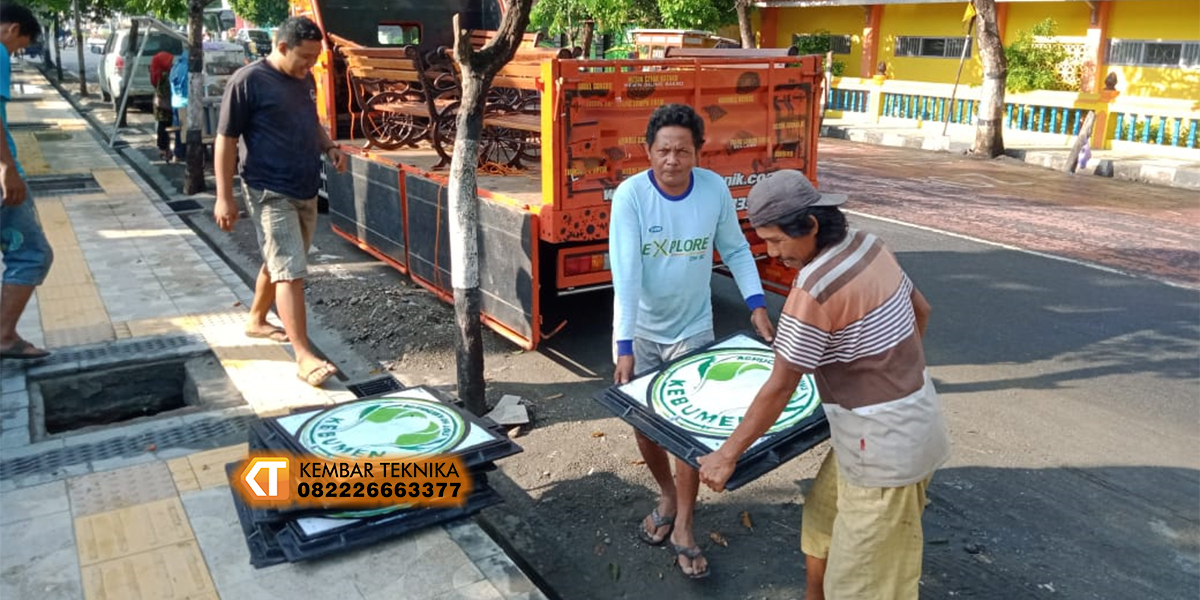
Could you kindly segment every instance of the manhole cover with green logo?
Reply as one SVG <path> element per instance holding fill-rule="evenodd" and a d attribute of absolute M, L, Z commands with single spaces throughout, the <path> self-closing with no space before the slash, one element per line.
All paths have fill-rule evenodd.
<path fill-rule="evenodd" d="M 648 437 L 672 453 L 698 467 L 697 458 L 716 450 L 738 426 L 758 391 L 767 380 L 774 363 L 774 351 L 747 335 L 737 334 L 659 368 L 624 385 L 610 387 L 597 395 L 596 399 Z M 813 377 L 805 375 L 778 420 L 745 454 L 727 485 L 730 490 L 744 485 L 828 438 L 828 426 Z"/>

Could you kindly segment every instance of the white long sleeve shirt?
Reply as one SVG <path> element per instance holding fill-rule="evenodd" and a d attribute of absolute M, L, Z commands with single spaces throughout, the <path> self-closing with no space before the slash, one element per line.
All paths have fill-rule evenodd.
<path fill-rule="evenodd" d="M 715 249 L 732 273 L 741 293 L 751 310 L 764 305 L 762 286 L 748 242 L 739 226 L 733 199 L 722 177 L 707 169 L 694 168 L 689 189 L 679 197 L 668 196 L 659 188 L 649 170 L 628 178 L 619 185 L 613 197 L 609 232 L 610 258 L 615 295 L 614 318 L 614 338 L 619 355 L 632 354 L 632 340 L 636 337 L 667 345 L 712 329 L 711 279 Z"/>

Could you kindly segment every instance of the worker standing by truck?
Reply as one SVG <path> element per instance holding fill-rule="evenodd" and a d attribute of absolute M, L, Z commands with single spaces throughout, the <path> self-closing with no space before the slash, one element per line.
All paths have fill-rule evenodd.
<path fill-rule="evenodd" d="M 614 194 L 610 227 L 610 248 L 614 289 L 615 383 L 622 384 L 645 371 L 707 345 L 714 340 L 711 291 L 713 252 L 715 248 L 732 274 L 751 313 L 751 321 L 758 333 L 770 343 L 775 334 L 766 310 L 762 286 L 747 239 L 741 231 L 731 193 L 720 174 L 696 166 L 704 138 L 704 122 L 690 106 L 669 103 L 655 110 L 647 125 L 645 143 L 652 168 L 624 180 Z M 639 539 L 652 546 L 670 542 L 679 569 L 689 578 L 698 579 L 708 576 L 710 570 L 692 532 L 692 518 L 699 486 L 698 471 L 678 458 L 673 479 L 667 452 L 639 432 L 635 433 L 640 452 L 661 491 L 657 506 L 638 528 Z"/>
<path fill-rule="evenodd" d="M 335 366 L 314 354 L 307 335 L 304 281 L 307 274 L 307 255 L 317 223 L 317 201 L 321 168 L 320 158 L 323 154 L 340 173 L 346 170 L 346 157 L 331 140 L 317 117 L 315 84 L 310 72 L 322 50 L 323 34 L 316 24 L 306 17 L 292 17 L 280 26 L 271 55 L 237 71 L 225 87 L 215 147 L 217 199 L 214 215 L 220 229 L 231 232 L 240 212 L 233 198 L 233 175 L 240 158 L 242 184 L 247 211 L 254 223 L 264 262 L 256 281 L 255 294 L 245 331 L 248 336 L 291 342 L 298 365 L 298 378 L 317 388 L 338 372 Z M 271 326 L 266 317 L 275 301 L 284 330 Z"/>

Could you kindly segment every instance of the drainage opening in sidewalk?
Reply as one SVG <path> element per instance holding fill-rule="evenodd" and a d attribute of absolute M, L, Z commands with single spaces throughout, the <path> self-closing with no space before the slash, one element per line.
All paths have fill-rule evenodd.
<path fill-rule="evenodd" d="M 99 192 L 104 190 L 91 173 L 78 174 L 43 176 L 37 176 L 29 177 L 27 181 L 30 191 L 36 195 L 60 195 Z"/>
<path fill-rule="evenodd" d="M 200 204 L 193 200 L 178 200 L 167 202 L 168 206 L 176 213 L 188 213 L 201 211 L 205 208 Z"/>
<path fill-rule="evenodd" d="M 220 362 L 207 346 L 184 337 L 177 341 L 169 338 L 150 338 L 137 346 L 132 339 L 114 348 L 90 347 L 79 353 L 78 362 L 42 367 L 46 373 L 33 368 L 28 373 L 33 441 L 103 429 L 244 404 L 243 398 L 226 374 Z"/>

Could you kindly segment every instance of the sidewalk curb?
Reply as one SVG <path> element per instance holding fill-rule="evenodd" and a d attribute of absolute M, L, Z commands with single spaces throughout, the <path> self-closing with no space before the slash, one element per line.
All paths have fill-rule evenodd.
<path fill-rule="evenodd" d="M 1120 179 L 1140 183 L 1190 190 L 1200 190 L 1200 172 L 1167 166 L 1147 164 L 1137 160 L 1117 160 L 1104 158 L 1092 161 L 1093 166 L 1085 170 L 1093 175 Z M 866 129 L 841 125 L 821 125 L 820 136 L 876 145 L 966 154 L 970 149 L 970 144 L 940 136 L 928 136 L 910 133 L 870 131 Z M 1066 165 L 1066 150 L 1051 151 L 1020 148 L 1007 148 L 1005 155 L 1032 165 L 1062 172 Z"/>

